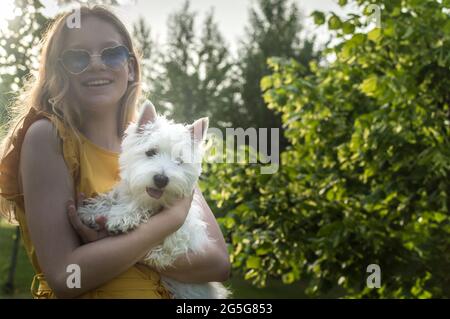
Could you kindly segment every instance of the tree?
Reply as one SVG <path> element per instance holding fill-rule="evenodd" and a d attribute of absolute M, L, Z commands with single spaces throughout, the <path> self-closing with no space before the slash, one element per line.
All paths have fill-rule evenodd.
<path fill-rule="evenodd" d="M 220 120 L 225 112 L 232 112 L 234 100 L 237 88 L 232 78 L 233 64 L 226 45 L 214 19 L 213 11 L 209 12 L 204 20 L 202 33 L 198 35 L 195 29 L 196 21 L 196 13 L 191 11 L 189 1 L 186 1 L 181 9 L 170 16 L 168 22 L 168 45 L 161 57 L 160 62 L 162 70 L 157 77 L 147 79 L 154 84 L 153 89 L 149 92 L 152 100 L 175 120 L 183 122 L 188 122 L 200 116 L 209 116 L 213 126 L 220 125 Z"/>
<path fill-rule="evenodd" d="M 199 59 L 199 73 L 200 77 L 199 98 L 199 112 L 210 117 L 212 125 L 218 127 L 222 127 L 233 122 L 226 123 L 227 116 L 236 114 L 236 110 L 240 107 L 238 97 L 239 89 L 235 63 L 231 57 L 226 43 L 214 19 L 214 12 L 212 9 L 207 15 L 204 22 L 203 27 L 198 55 Z"/>
<path fill-rule="evenodd" d="M 362 13 L 342 20 L 333 14 L 313 13 L 318 23 L 326 22 L 340 42 L 326 51 L 337 56 L 333 63 L 322 66 L 312 62 L 311 74 L 304 76 L 305 66 L 292 59 L 270 59 L 272 74 L 261 81 L 265 101 L 271 109 L 281 112 L 291 146 L 281 154 L 284 164 L 276 175 L 260 175 L 258 165 L 207 164 L 208 179 L 201 182 L 208 199 L 217 200 L 218 211 L 225 214 L 220 222 L 229 240 L 233 266 L 256 284 L 263 285 L 268 277 L 282 278 L 287 285 L 301 279 L 308 283 L 307 293 L 319 297 L 338 286 L 346 297 L 439 298 L 450 296 L 450 225 L 449 221 L 450 127 L 450 71 L 450 1 L 376 1 L 382 12 L 382 27 L 365 32 L 371 26 L 367 18 L 372 0 L 358 0 Z M 371 263 L 381 266 L 381 289 L 371 289 L 366 286 L 367 268 Z"/>
<path fill-rule="evenodd" d="M 197 70 L 195 64 L 196 46 L 194 25 L 195 13 L 190 11 L 190 6 L 189 1 L 186 1 L 180 10 L 170 15 L 167 23 L 168 29 L 168 40 L 167 49 L 164 53 L 163 63 L 163 73 L 155 80 L 156 88 L 152 95 L 156 101 L 158 106 L 163 107 L 175 119 L 179 121 L 185 121 L 192 118 L 197 106 L 195 103 L 195 95 L 199 80 Z"/>
<path fill-rule="evenodd" d="M 240 113 L 240 121 L 236 125 L 245 127 L 266 128 L 282 128 L 280 115 L 268 108 L 262 97 L 262 92 L 259 84 L 262 78 L 271 73 L 266 62 L 269 57 L 278 57 L 293 58 L 299 61 L 306 67 L 305 73 L 307 73 L 307 67 L 310 60 L 316 56 L 313 50 L 313 40 L 301 38 L 302 25 L 300 12 L 295 3 L 288 0 L 257 0 L 257 6 L 250 10 L 250 23 L 246 30 L 246 37 L 243 41 L 239 56 L 239 66 L 241 78 L 241 95 L 243 103 Z M 283 148 L 287 145 L 287 141 L 281 133 L 281 147 Z"/>
<path fill-rule="evenodd" d="M 136 50 L 140 53 L 141 59 L 142 85 L 142 91 L 145 96 L 148 96 L 154 90 L 157 83 L 157 78 L 161 71 L 159 65 L 161 62 L 162 53 L 157 49 L 158 45 L 151 35 L 151 28 L 145 21 L 144 17 L 139 17 L 138 21 L 133 24 L 132 36 L 135 44 L 136 44 Z"/>
<path fill-rule="evenodd" d="M 0 86 L 2 98 L 1 111 L 3 124 L 7 122 L 9 118 L 7 108 L 10 101 L 24 84 L 27 77 L 32 71 L 37 69 L 37 57 L 40 46 L 39 42 L 44 31 L 49 22 L 48 18 L 42 14 L 43 6 L 41 2 L 37 0 L 15 0 L 15 6 L 20 9 L 20 13 L 17 14 L 9 20 L 7 29 L 0 34 L 0 41 L 3 50 L 0 51 L 0 71 L 2 74 Z"/>
<path fill-rule="evenodd" d="M 138 49 L 142 56 L 143 60 L 149 60 L 154 53 L 155 47 L 154 49 L 154 44 L 151 38 L 151 27 L 146 24 L 145 19 L 141 16 L 138 20 L 133 26 L 132 34 L 134 38 L 134 42 L 136 43 Z"/>

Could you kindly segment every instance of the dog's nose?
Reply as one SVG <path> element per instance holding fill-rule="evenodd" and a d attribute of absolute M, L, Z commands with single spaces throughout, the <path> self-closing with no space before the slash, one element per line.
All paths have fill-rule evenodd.
<path fill-rule="evenodd" d="M 169 180 L 170 179 L 166 176 L 161 174 L 156 174 L 158 175 L 154 175 L 153 179 L 155 184 L 158 188 L 163 188 L 168 184 Z"/>

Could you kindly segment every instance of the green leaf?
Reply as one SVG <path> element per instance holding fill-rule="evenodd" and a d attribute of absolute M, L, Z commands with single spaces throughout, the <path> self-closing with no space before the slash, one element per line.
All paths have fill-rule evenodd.
<path fill-rule="evenodd" d="M 346 34 L 351 34 L 355 31 L 355 27 L 352 23 L 347 21 L 343 24 L 342 29 L 345 35 Z"/>
<path fill-rule="evenodd" d="M 354 45 L 357 46 L 363 44 L 366 39 L 366 35 L 361 33 L 358 33 L 354 35 L 353 36 L 348 42 L 350 42 Z"/>
<path fill-rule="evenodd" d="M 249 256 L 246 262 L 246 267 L 248 268 L 255 269 L 259 269 L 261 265 L 261 258 L 256 256 Z"/>
<path fill-rule="evenodd" d="M 235 221 L 234 218 L 226 216 L 227 217 L 220 218 L 219 220 L 222 225 L 228 229 L 232 229 L 235 225 Z"/>
<path fill-rule="evenodd" d="M 264 243 L 263 245 L 258 247 L 256 250 L 256 254 L 259 256 L 267 255 L 269 253 L 273 250 L 273 246 L 268 243 Z"/>
<path fill-rule="evenodd" d="M 312 15 L 314 19 L 314 23 L 317 25 L 323 25 L 325 22 L 325 16 L 323 12 L 318 11 L 314 11 L 312 14 Z"/>
<path fill-rule="evenodd" d="M 245 280 L 248 280 L 253 278 L 257 276 L 259 274 L 253 269 L 251 269 L 247 272 L 246 273 L 244 277 Z"/>
<path fill-rule="evenodd" d="M 368 39 L 376 43 L 378 43 L 382 38 L 381 28 L 375 28 L 369 32 L 368 35 Z"/>
<path fill-rule="evenodd" d="M 285 274 L 282 276 L 282 280 L 284 284 L 292 284 L 295 280 L 295 276 L 292 272 L 288 272 L 290 273 Z"/>
<path fill-rule="evenodd" d="M 448 217 L 444 214 L 437 212 L 433 214 L 433 219 L 438 223 L 440 223 L 447 219 Z"/>
<path fill-rule="evenodd" d="M 378 80 L 377 76 L 372 74 L 368 78 L 364 80 L 360 86 L 360 90 L 364 93 L 369 96 L 373 96 L 373 94 L 377 89 L 378 84 Z"/>
<path fill-rule="evenodd" d="M 342 23 L 339 17 L 338 16 L 333 14 L 329 19 L 328 22 L 328 26 L 330 30 L 336 30 L 342 27 Z"/>
<path fill-rule="evenodd" d="M 268 90 L 268 89 L 273 87 L 272 77 L 270 76 L 266 76 L 262 78 L 260 84 L 262 91 L 264 91 Z"/>

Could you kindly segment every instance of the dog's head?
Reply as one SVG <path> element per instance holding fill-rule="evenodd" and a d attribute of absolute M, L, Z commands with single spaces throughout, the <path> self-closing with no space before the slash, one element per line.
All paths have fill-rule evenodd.
<path fill-rule="evenodd" d="M 201 173 L 201 163 L 203 155 L 203 145 L 208 127 L 208 118 L 202 118 L 189 125 L 176 124 L 162 116 L 158 116 L 153 105 L 148 100 L 143 107 L 138 122 L 130 124 L 125 133 L 125 137 L 122 143 L 122 151 L 119 159 L 122 183 L 126 185 L 133 199 L 144 205 L 153 205 L 166 206 L 178 199 L 191 193 Z"/>

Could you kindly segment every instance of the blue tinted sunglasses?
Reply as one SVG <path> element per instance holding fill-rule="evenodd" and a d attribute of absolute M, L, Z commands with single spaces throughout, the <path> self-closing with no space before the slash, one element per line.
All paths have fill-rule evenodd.
<path fill-rule="evenodd" d="M 107 67 L 114 69 L 118 69 L 124 65 L 133 55 L 129 51 L 127 47 L 123 45 L 107 48 L 102 49 L 101 54 L 92 54 L 88 51 L 83 49 L 71 49 L 64 51 L 60 58 L 58 59 L 65 69 L 70 73 L 76 75 L 83 73 L 87 69 L 91 62 L 92 57 L 100 57 L 103 64 Z"/>

